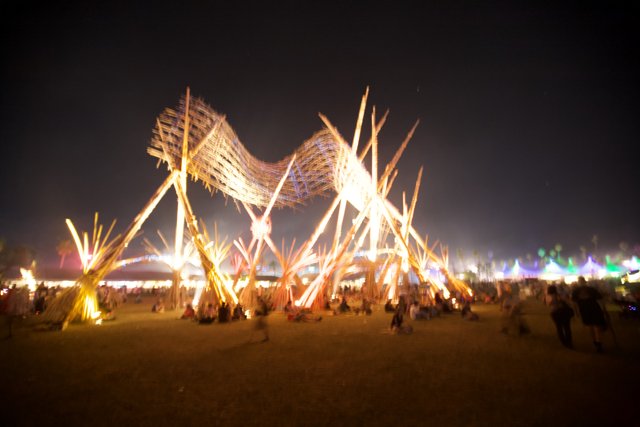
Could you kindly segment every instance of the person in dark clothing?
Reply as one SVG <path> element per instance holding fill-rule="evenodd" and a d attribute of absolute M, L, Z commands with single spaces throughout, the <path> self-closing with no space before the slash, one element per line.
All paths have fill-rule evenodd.
<path fill-rule="evenodd" d="M 392 330 L 396 330 L 401 328 L 402 327 L 403 319 L 403 315 L 402 311 L 399 307 L 398 309 L 396 309 L 392 318 L 390 327 Z"/>
<path fill-rule="evenodd" d="M 247 317 L 244 311 L 244 309 L 240 303 L 238 303 L 234 308 L 232 316 L 232 320 L 246 320 Z"/>
<path fill-rule="evenodd" d="M 601 340 L 601 334 L 606 330 L 607 326 L 606 312 L 601 304 L 602 296 L 598 290 L 593 287 L 588 286 L 584 277 L 580 276 L 578 280 L 578 285 L 573 289 L 571 299 L 577 305 L 579 314 L 583 324 L 589 328 L 592 339 L 597 352 L 603 352 L 603 348 Z"/>
<path fill-rule="evenodd" d="M 395 310 L 392 303 L 391 299 L 388 299 L 384 306 L 385 313 L 386 312 L 394 312 Z"/>
<path fill-rule="evenodd" d="M 230 319 L 230 310 L 228 304 L 225 302 L 223 302 L 218 310 L 218 322 L 223 323 L 227 323 Z"/>
<path fill-rule="evenodd" d="M 563 346 L 573 349 L 571 325 L 571 319 L 574 314 L 573 310 L 563 298 L 559 295 L 555 285 L 550 285 L 547 289 L 546 304 L 550 307 L 551 313 L 551 317 L 556 327 L 558 337 Z"/>
<path fill-rule="evenodd" d="M 338 309 L 340 313 L 345 313 L 349 311 L 351 311 L 351 307 L 348 305 L 345 297 L 343 297 Z"/>
<path fill-rule="evenodd" d="M 474 312 L 472 311 L 470 301 L 466 300 L 463 307 L 461 311 L 461 314 L 462 318 L 467 320 L 474 321 L 479 320 L 479 316 Z"/>
<path fill-rule="evenodd" d="M 294 311 L 294 308 L 291 300 L 288 300 L 286 304 L 283 309 L 284 313 L 286 314 L 290 313 Z"/>
<path fill-rule="evenodd" d="M 213 323 L 216 317 L 216 311 L 214 306 L 213 303 L 208 303 L 206 308 L 203 313 L 199 316 L 198 320 L 199 324 L 209 324 Z"/>
<path fill-rule="evenodd" d="M 363 298 L 362 302 L 361 311 L 366 315 L 371 315 L 372 313 L 371 305 L 370 301 L 366 298 Z"/>
<path fill-rule="evenodd" d="M 395 334 L 411 334 L 413 330 L 413 327 L 409 325 L 403 326 L 404 317 L 403 316 L 403 312 L 399 306 L 393 315 L 390 327 L 391 332 Z"/>
<path fill-rule="evenodd" d="M 404 295 L 400 295 L 398 299 L 398 305 L 397 307 L 403 314 L 407 312 L 407 304 Z"/>

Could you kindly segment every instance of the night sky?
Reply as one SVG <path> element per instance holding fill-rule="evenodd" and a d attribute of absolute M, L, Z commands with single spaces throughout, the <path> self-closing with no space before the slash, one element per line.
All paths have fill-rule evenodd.
<path fill-rule="evenodd" d="M 417 118 L 420 125 L 400 162 L 400 175 L 389 198 L 400 207 L 402 189 L 410 195 L 420 166 L 425 167 L 414 225 L 420 232 L 470 254 L 473 250 L 488 258 L 509 259 L 561 244 L 568 255 L 580 253 L 579 246 L 593 250 L 592 235 L 598 235 L 598 250 L 617 251 L 621 241 L 632 247 L 640 244 L 638 213 L 638 132 L 640 9 L 626 2 L 394 2 L 358 7 L 328 2 L 196 2 L 192 3 L 72 2 L 50 4 L 11 1 L 2 3 L 1 182 L 0 238 L 34 248 L 40 265 L 57 264 L 56 243 L 70 236 L 63 220 L 69 216 L 81 230 L 91 230 L 93 213 L 98 210 L 105 225 L 117 218 L 117 231 L 125 229 L 168 173 L 146 151 L 156 118 L 165 107 L 175 107 L 186 88 L 225 115 L 250 153 L 265 161 L 281 160 L 323 126 L 317 113 L 325 113 L 350 141 L 362 94 L 370 86 L 370 103 L 381 113 L 389 108 L 391 114 L 380 136 L 380 163 L 388 162 Z M 192 183 L 188 189 L 196 212 L 211 226 L 215 219 L 222 235 L 249 237 L 249 218 L 218 193 L 212 197 L 201 185 Z M 319 199 L 300 212 L 280 211 L 274 215 L 274 238 L 306 240 L 328 201 Z M 144 235 L 160 245 L 155 233 L 159 228 L 172 240 L 175 223 L 175 194 L 170 192 L 144 227 Z M 143 252 L 140 237 L 128 248 L 130 254 Z"/>

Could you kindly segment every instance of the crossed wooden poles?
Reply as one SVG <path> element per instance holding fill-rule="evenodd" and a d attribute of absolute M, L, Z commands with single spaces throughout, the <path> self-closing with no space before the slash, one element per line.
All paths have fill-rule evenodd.
<path fill-rule="evenodd" d="M 371 116 L 371 137 L 361 153 L 357 154 L 368 94 L 368 87 L 362 99 L 351 146 L 324 115 L 319 114 L 333 140 L 335 163 L 333 167 L 333 185 L 337 193 L 332 203 L 310 237 L 295 251 L 293 242 L 288 251 L 278 249 L 270 237 L 271 226 L 270 213 L 278 201 L 285 197 L 285 204 L 297 203 L 291 185 L 287 186 L 287 194 L 281 197 L 281 193 L 296 161 L 296 153 L 292 156 L 272 193 L 262 215 L 256 214 L 251 205 L 262 206 L 261 202 L 240 201 L 252 220 L 252 239 L 248 246 L 240 239 L 233 242 L 241 254 L 248 269 L 249 282 L 239 298 L 247 307 L 254 304 L 256 266 L 265 245 L 274 253 L 282 267 L 279 296 L 282 301 L 294 299 L 291 286 L 300 270 L 313 263 L 319 263 L 321 271 L 295 303 L 308 308 L 320 304 L 327 287 L 333 277 L 340 274 L 369 239 L 368 257 L 374 270 L 378 259 L 378 248 L 388 235 L 395 238 L 392 254 L 384 262 L 378 283 L 373 283 L 376 274 L 369 274 L 369 289 L 379 288 L 388 270 L 395 265 L 395 276 L 387 290 L 387 297 L 392 298 L 396 295 L 400 272 L 413 271 L 421 282 L 426 282 L 425 267 L 428 262 L 435 263 L 446 273 L 446 254 L 441 245 L 442 256 L 437 256 L 426 238 L 422 239 L 411 224 L 414 214 L 422 173 L 422 167 L 418 174 L 411 202 L 408 206 L 403 193 L 403 213 L 399 212 L 387 199 L 398 172 L 396 166 L 417 126 L 416 122 L 391 160 L 378 175 L 378 135 L 388 116 L 388 111 L 377 121 L 374 106 Z M 213 168 L 201 160 L 190 169 L 198 153 L 205 147 L 211 153 L 211 143 L 219 147 L 233 133 L 223 116 L 211 121 L 212 125 L 190 149 L 190 93 L 187 89 L 182 120 L 171 129 L 172 146 L 166 141 L 162 125 L 158 122 L 155 144 L 152 154 L 167 163 L 170 173 L 126 230 L 109 242 L 103 239 L 100 250 L 93 254 L 91 267 L 79 278 L 76 297 L 65 300 L 70 307 L 64 318 L 65 322 L 76 317 L 87 321 L 95 312 L 95 305 L 90 301 L 98 284 L 114 266 L 117 260 L 170 187 L 174 188 L 178 197 L 174 260 L 178 274 L 173 287 L 179 286 L 180 280 L 179 272 L 186 254 L 183 248 L 183 232 L 185 223 L 205 273 L 208 288 L 218 302 L 239 302 L 233 287 L 220 271 L 219 260 L 213 259 L 206 229 L 201 233 L 186 191 L 187 177 L 189 172 L 197 179 L 198 173 Z M 338 209 L 335 233 L 331 247 L 321 257 L 314 248 L 319 238 Z M 343 235 L 343 225 L 347 201 L 358 211 L 349 229 Z M 175 146 L 176 126 L 182 125 L 181 153 L 178 159 L 171 148 Z M 371 150 L 371 174 L 361 163 Z M 225 155 L 232 157 L 233 162 L 241 162 L 248 154 L 233 155 L 231 150 Z M 247 177 L 228 171 L 235 185 Z M 197 108 L 201 127 L 206 113 L 201 106 Z M 327 184 L 310 182 L 308 186 L 319 191 Z M 316 160 L 303 159 L 305 167 L 313 169 Z M 464 288 L 465 284 L 450 277 L 452 285 Z M 310 147 L 307 143 L 301 153 L 308 154 Z M 233 283 L 237 282 L 242 269 L 238 269 Z M 261 183 L 245 182 L 247 188 Z"/>

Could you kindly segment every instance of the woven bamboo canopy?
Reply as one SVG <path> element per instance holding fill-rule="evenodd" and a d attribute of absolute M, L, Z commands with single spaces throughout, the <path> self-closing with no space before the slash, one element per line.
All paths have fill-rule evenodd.
<path fill-rule="evenodd" d="M 219 191 L 237 201 L 263 208 L 267 206 L 291 159 L 296 156 L 291 169 L 275 203 L 276 208 L 301 206 L 310 198 L 341 190 L 348 161 L 353 161 L 350 147 L 335 138 L 327 128 L 316 133 L 289 156 L 275 163 L 264 162 L 252 156 L 240 141 L 238 137 L 223 115 L 216 112 L 200 98 L 191 97 L 189 108 L 189 151 L 197 152 L 190 160 L 187 171 L 193 179 L 202 181 L 207 189 L 212 192 Z M 176 109 L 165 109 L 157 119 L 148 153 L 162 161 L 175 165 L 180 164 L 185 123 L 186 98 L 182 97 Z M 359 174 L 367 174 L 366 170 L 360 169 Z"/>

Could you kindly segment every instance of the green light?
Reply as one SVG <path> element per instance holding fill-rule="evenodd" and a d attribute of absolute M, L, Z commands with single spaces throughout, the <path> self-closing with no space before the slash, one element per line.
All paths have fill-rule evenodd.
<path fill-rule="evenodd" d="M 610 262 L 610 260 L 608 256 L 607 257 L 607 261 L 606 268 L 607 272 L 612 273 L 619 273 L 621 270 L 622 269 L 618 266 Z"/>

